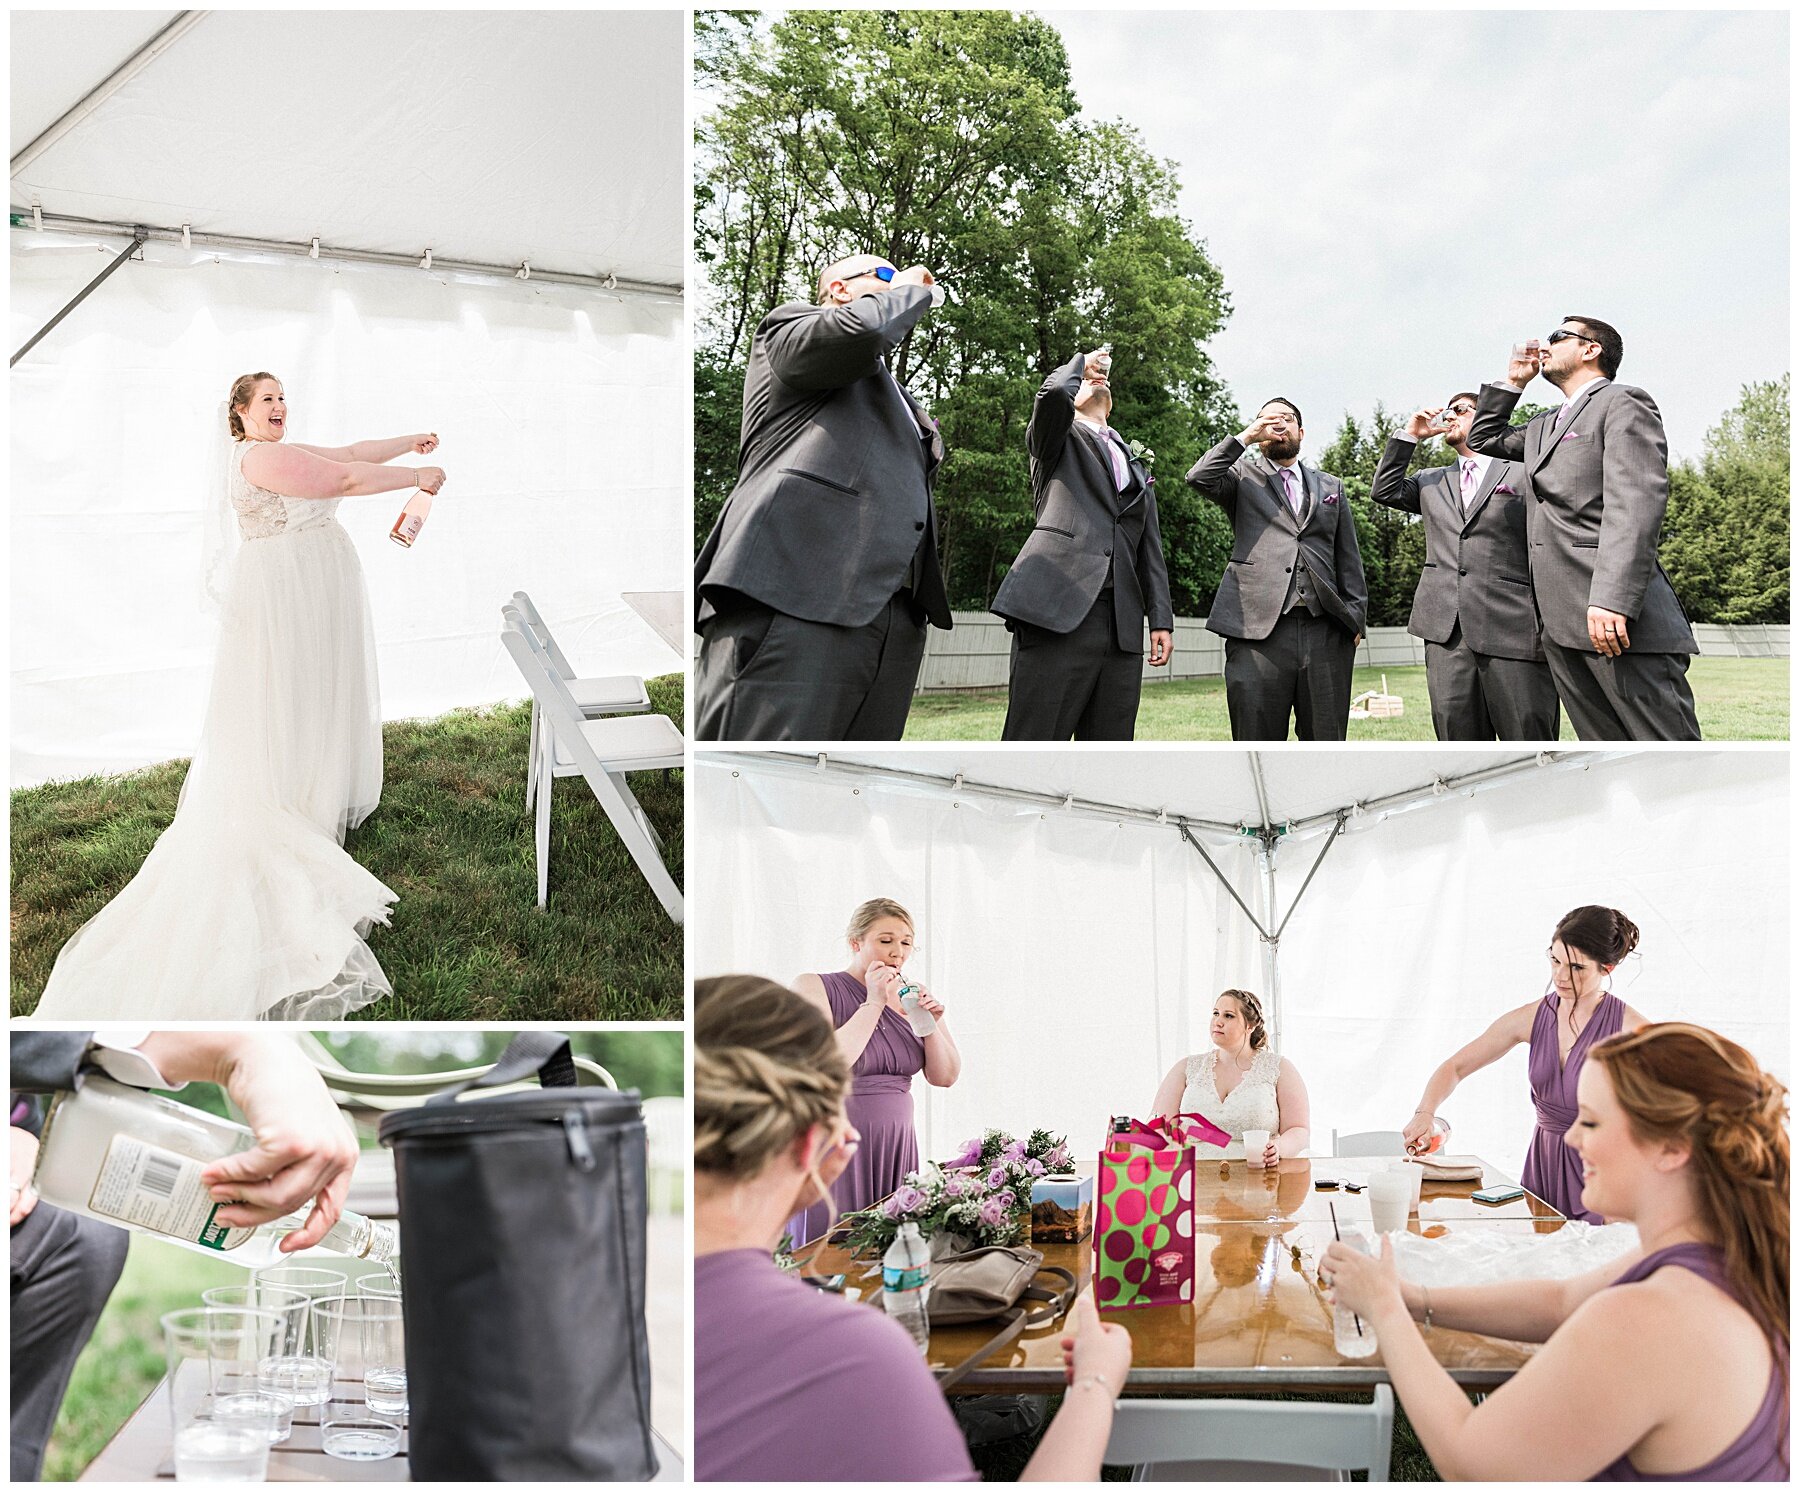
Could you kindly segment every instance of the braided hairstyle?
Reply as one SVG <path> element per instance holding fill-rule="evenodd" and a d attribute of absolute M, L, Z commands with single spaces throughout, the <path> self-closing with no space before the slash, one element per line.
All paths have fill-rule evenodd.
<path fill-rule="evenodd" d="M 696 981 L 694 1012 L 694 1155 L 696 1170 L 724 1179 L 749 1180 L 815 1124 L 830 1124 L 841 1116 L 851 1077 L 829 1019 L 801 995 L 760 976 L 732 975 Z"/>
<path fill-rule="evenodd" d="M 239 441 L 246 439 L 246 432 L 238 411 L 248 406 L 259 383 L 265 380 L 275 380 L 277 375 L 263 371 L 242 375 L 232 383 L 228 399 L 228 426 L 233 439 Z"/>
<path fill-rule="evenodd" d="M 1234 999 L 1239 1005 L 1249 1032 L 1249 1047 L 1254 1052 L 1262 1050 L 1268 1043 L 1265 1020 L 1260 1002 L 1257 996 L 1248 991 L 1240 989 L 1228 989 L 1221 992 L 1220 998 L 1229 997 Z"/>
<path fill-rule="evenodd" d="M 1763 1330 L 1778 1358 L 1786 1356 L 1789 1340 L 1789 1138 L 1787 1130 L 1787 1090 L 1743 1047 L 1698 1024 L 1671 1022 L 1650 1025 L 1597 1042 L 1587 1059 L 1603 1066 L 1634 1136 L 1640 1141 L 1686 1141 L 1692 1149 L 1687 1168 L 1694 1185 L 1701 1224 L 1724 1250 L 1729 1287 Z"/>
<path fill-rule="evenodd" d="M 1615 966 L 1637 948 L 1640 936 L 1637 925 L 1617 909 L 1595 905 L 1577 907 L 1559 920 L 1554 929 L 1552 942 L 1560 941 L 1567 949 L 1578 950 L 1602 965 Z M 1574 1028 L 1575 1002 L 1571 1001 L 1566 1012 L 1572 1032 Z"/>

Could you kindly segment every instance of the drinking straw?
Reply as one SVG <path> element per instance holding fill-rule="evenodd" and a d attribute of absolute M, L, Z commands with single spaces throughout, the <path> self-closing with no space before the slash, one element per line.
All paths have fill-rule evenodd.
<path fill-rule="evenodd" d="M 1335 1204 L 1328 1201 L 1328 1205 L 1334 1228 L 1334 1237 L 1341 1242 L 1341 1233 L 1335 1213 Z M 1353 1320 L 1358 1336 L 1363 1335 L 1359 1316 L 1353 1310 Z"/>

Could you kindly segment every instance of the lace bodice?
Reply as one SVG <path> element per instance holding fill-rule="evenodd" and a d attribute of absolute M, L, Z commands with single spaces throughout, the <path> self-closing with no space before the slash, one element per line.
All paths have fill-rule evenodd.
<path fill-rule="evenodd" d="M 335 522 L 334 515 L 341 499 L 291 499 L 253 484 L 243 473 L 243 461 L 255 442 L 239 441 L 233 446 L 230 471 L 230 500 L 237 517 L 240 532 L 246 540 L 266 539 L 284 533 Z"/>
<path fill-rule="evenodd" d="M 1243 1157 L 1242 1134 L 1249 1129 L 1267 1129 L 1273 1138 L 1281 1129 L 1276 1093 L 1281 1058 L 1270 1046 L 1255 1053 L 1251 1066 L 1222 1103 L 1219 1098 L 1215 1078 L 1218 1048 L 1188 1057 L 1185 1086 L 1180 1105 L 1181 1112 L 1199 1113 L 1233 1136 L 1233 1142 L 1223 1154 L 1228 1158 Z"/>

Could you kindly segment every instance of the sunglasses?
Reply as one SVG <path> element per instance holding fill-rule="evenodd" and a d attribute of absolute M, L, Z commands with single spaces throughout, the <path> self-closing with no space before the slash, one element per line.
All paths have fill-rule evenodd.
<path fill-rule="evenodd" d="M 1560 328 L 1545 339 L 1547 345 L 1555 345 L 1561 341 L 1573 339 L 1599 345 L 1597 339 L 1575 332 Z"/>
<path fill-rule="evenodd" d="M 882 266 L 863 271 L 849 277 L 851 279 L 873 276 L 884 283 L 890 283 L 895 277 L 896 271 L 892 266 Z"/>

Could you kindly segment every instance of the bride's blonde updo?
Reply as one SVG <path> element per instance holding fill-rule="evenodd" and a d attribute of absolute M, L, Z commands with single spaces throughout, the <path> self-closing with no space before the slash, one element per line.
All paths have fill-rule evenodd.
<path fill-rule="evenodd" d="M 242 441 L 247 438 L 244 426 L 238 411 L 248 405 L 258 384 L 265 380 L 277 380 L 274 374 L 264 371 L 242 375 L 233 382 L 228 398 L 228 426 L 234 440 Z"/>
<path fill-rule="evenodd" d="M 795 992 L 759 976 L 735 975 L 698 980 L 695 987 L 694 1157 L 696 1169 L 722 1178 L 749 1179 L 814 1125 L 834 1123 L 841 1114 L 851 1078 L 831 1023 L 817 1008 Z"/>

